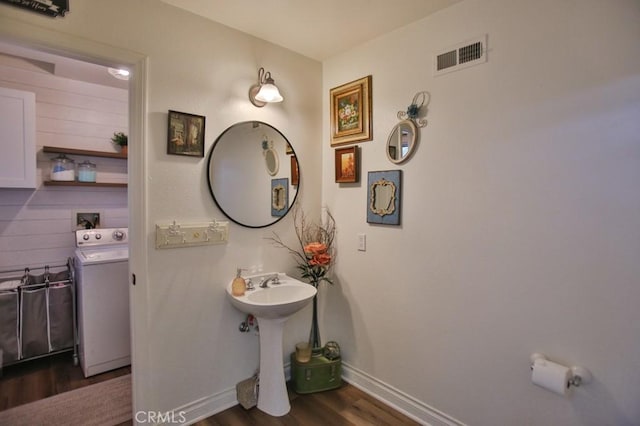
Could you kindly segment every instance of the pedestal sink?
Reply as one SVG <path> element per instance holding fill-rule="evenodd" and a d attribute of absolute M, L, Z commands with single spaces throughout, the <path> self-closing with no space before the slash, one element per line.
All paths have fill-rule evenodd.
<path fill-rule="evenodd" d="M 290 412 L 290 405 L 287 393 L 283 363 L 283 327 L 286 320 L 309 303 L 313 298 L 317 291 L 313 286 L 290 277 L 283 273 L 271 273 L 243 277 L 251 280 L 255 286 L 255 290 L 249 290 L 242 296 L 232 296 L 230 282 L 226 289 L 228 298 L 235 307 L 244 313 L 254 315 L 258 321 L 260 333 L 260 377 L 258 403 L 259 409 L 273 416 L 282 416 Z M 261 279 L 276 276 L 280 284 L 274 284 L 270 280 L 267 288 L 258 287 Z"/>

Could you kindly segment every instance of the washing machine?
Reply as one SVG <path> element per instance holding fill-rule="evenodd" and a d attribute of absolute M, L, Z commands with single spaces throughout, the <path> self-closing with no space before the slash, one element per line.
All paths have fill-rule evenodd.
<path fill-rule="evenodd" d="M 101 228 L 99 229 L 85 229 L 76 231 L 76 250 L 74 262 L 76 279 L 79 351 L 80 362 L 85 378 L 107 371 L 129 365 L 131 361 L 129 290 L 128 279 L 128 228 Z"/>

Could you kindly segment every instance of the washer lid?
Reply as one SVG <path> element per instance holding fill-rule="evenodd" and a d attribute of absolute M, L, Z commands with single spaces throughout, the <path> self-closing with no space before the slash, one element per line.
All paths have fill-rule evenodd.
<path fill-rule="evenodd" d="M 106 249 L 86 250 L 77 250 L 76 255 L 80 262 L 85 265 L 111 262 L 126 261 L 128 260 L 128 247 L 123 247 L 113 248 L 114 247 Z"/>

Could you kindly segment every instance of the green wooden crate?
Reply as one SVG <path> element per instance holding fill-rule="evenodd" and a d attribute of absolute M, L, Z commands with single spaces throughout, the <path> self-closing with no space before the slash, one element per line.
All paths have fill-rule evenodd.
<path fill-rule="evenodd" d="M 342 385 L 341 374 L 341 359 L 330 360 L 323 356 L 314 356 L 308 363 L 299 363 L 295 357 L 295 353 L 291 353 L 291 378 L 292 388 L 296 393 L 303 394 L 324 391 L 338 388 Z"/>

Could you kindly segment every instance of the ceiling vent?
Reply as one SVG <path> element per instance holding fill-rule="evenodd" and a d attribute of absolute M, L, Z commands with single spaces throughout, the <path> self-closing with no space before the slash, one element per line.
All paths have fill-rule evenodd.
<path fill-rule="evenodd" d="M 435 55 L 434 62 L 434 74 L 435 76 L 487 62 L 486 52 L 487 50 L 487 34 L 482 36 L 453 46 L 439 52 Z"/>

